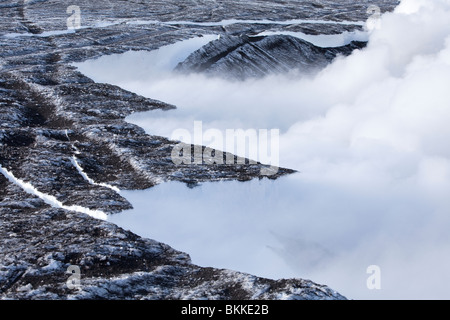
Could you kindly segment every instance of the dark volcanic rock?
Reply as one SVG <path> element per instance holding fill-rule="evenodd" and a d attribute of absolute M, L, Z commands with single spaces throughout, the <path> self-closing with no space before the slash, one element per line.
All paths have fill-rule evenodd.
<path fill-rule="evenodd" d="M 171 151 L 176 143 L 165 138 L 145 134 L 143 129 L 123 121 L 131 113 L 159 109 L 173 112 L 174 106 L 142 97 L 112 85 L 95 83 L 75 70 L 70 64 L 108 54 L 121 53 L 131 50 L 151 50 L 189 38 L 212 33 L 226 35 L 254 34 L 265 31 L 299 31 L 312 34 L 323 33 L 332 34 L 361 28 L 360 24 L 333 24 L 334 21 L 364 21 L 367 17 L 367 7 L 374 2 L 380 5 L 382 12 L 393 9 L 397 1 L 283 1 L 246 1 L 212 0 L 184 1 L 173 0 L 155 1 L 81 0 L 76 3 L 80 8 L 82 28 L 67 33 L 67 8 L 75 3 L 67 0 L 19 1 L 6 0 L 0 3 L 0 165 L 4 174 L 0 176 L 0 299 L 65 299 L 69 298 L 174 299 L 186 298 L 231 299 L 340 299 L 344 297 L 329 288 L 304 280 L 273 281 L 236 272 L 199 267 L 191 264 L 189 256 L 154 240 L 143 239 L 110 223 L 64 208 L 71 205 L 112 214 L 130 208 L 130 204 L 113 189 L 144 189 L 166 181 L 175 180 L 192 185 L 204 181 L 261 179 L 260 171 L 263 165 L 175 165 L 171 160 Z M 292 19 L 321 19 L 327 22 L 323 24 L 298 23 L 283 25 L 270 22 L 264 23 L 199 24 L 199 22 L 216 22 L 226 19 L 268 19 L 272 21 Z M 77 265 L 82 272 L 80 289 L 70 290 L 65 283 L 69 276 L 66 272 L 69 265 Z M 29 185 L 28 193 L 8 175 L 4 169 Z M 52 206 L 34 194 L 38 192 L 53 197 Z M 96 183 L 89 182 L 81 175 L 76 164 Z M 275 178 L 293 172 L 281 168 Z M 270 46 L 270 39 L 266 39 L 259 46 Z"/>
<path fill-rule="evenodd" d="M 178 64 L 175 70 L 186 73 L 194 72 L 242 80 L 252 77 L 259 77 L 276 73 L 285 73 L 295 70 L 303 74 L 308 74 L 314 71 L 323 68 L 339 55 L 349 56 L 353 50 L 365 47 L 366 42 L 352 42 L 346 46 L 329 48 L 318 47 L 304 40 L 290 36 L 282 35 L 253 37 L 245 36 L 223 36 L 219 39 L 211 42 L 190 55 L 186 60 Z"/>

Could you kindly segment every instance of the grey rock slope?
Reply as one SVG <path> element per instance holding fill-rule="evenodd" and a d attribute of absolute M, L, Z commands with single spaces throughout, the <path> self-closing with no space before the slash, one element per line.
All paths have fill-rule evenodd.
<path fill-rule="evenodd" d="M 271 74 L 286 73 L 294 70 L 303 74 L 309 74 L 323 68 L 339 55 L 347 56 L 351 54 L 353 50 L 365 47 L 366 43 L 354 41 L 347 45 L 341 47 L 327 48 L 318 47 L 304 40 L 286 35 L 262 36 L 224 36 L 217 40 L 211 42 L 190 55 L 186 60 L 178 64 L 175 70 L 184 73 L 194 72 L 241 80 L 253 77 L 261 77 Z"/>
<path fill-rule="evenodd" d="M 4 174 L 0 176 L 0 299 L 64 299 L 71 298 L 138 299 L 199 298 L 218 299 L 340 299 L 344 297 L 327 287 L 304 280 L 273 281 L 236 272 L 199 267 L 192 264 L 188 256 L 154 240 L 143 239 L 114 225 L 65 208 L 71 206 L 112 214 L 130 208 L 130 204 L 114 190 L 100 183 L 123 189 L 145 189 L 172 179 L 192 186 L 200 182 L 237 179 L 244 181 L 259 177 L 262 165 L 220 166 L 202 166 L 174 165 L 170 157 L 174 142 L 162 137 L 148 135 L 140 128 L 124 121 L 125 117 L 134 112 L 160 109 L 175 113 L 174 107 L 163 102 L 145 98 L 108 84 L 95 83 L 75 70 L 70 64 L 108 54 L 137 50 L 151 50 L 185 39 L 211 33 L 226 35 L 252 34 L 256 32 L 284 30 L 331 34 L 361 28 L 358 24 L 335 24 L 334 21 L 359 21 L 367 18 L 366 9 L 370 2 L 298 1 L 271 2 L 267 1 L 120 1 L 116 0 L 80 1 L 82 29 L 67 33 L 67 8 L 74 3 L 67 0 L 9 0 L 0 2 L 0 165 Z M 323 19 L 330 22 L 318 25 L 304 23 L 281 25 L 274 23 L 257 24 L 239 22 L 223 25 L 200 23 L 236 19 Z M 69 276 L 66 272 L 68 265 L 78 265 L 82 273 L 82 288 L 71 291 L 65 283 Z M 79 165 L 97 184 L 91 184 L 80 173 L 74 163 Z M 382 11 L 391 10 L 396 2 L 380 1 Z M 29 185 L 27 192 L 10 176 L 6 172 Z M 275 178 L 293 172 L 281 168 Z M 53 201 L 43 201 L 42 195 L 52 196 Z M 41 196 L 32 195 L 32 190 L 39 191 Z"/>

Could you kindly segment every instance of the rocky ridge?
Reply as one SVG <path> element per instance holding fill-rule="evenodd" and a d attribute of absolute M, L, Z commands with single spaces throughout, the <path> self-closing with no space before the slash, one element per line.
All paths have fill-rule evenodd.
<path fill-rule="evenodd" d="M 229 79 L 244 80 L 250 78 L 258 78 L 273 74 L 283 74 L 294 71 L 305 75 L 309 75 L 316 71 L 321 70 L 339 55 L 348 56 L 355 50 L 364 48 L 367 43 L 354 41 L 345 46 L 329 48 L 322 48 L 304 40 L 291 36 L 285 35 L 263 36 L 243 36 L 223 36 L 219 39 L 211 42 L 193 53 L 185 60 L 177 65 L 176 71 L 184 73 L 202 73 L 214 76 L 225 77 Z"/>

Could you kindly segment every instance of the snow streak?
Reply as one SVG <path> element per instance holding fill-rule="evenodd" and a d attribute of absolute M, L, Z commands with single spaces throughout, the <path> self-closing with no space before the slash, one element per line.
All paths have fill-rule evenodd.
<path fill-rule="evenodd" d="M 97 210 L 93 210 L 80 206 L 73 205 L 71 206 L 66 206 L 55 197 L 51 195 L 46 194 L 39 191 L 31 184 L 15 177 L 11 172 L 4 168 L 0 164 L 0 172 L 11 182 L 19 186 L 26 192 L 33 195 L 37 196 L 45 202 L 53 207 L 86 214 L 92 217 L 97 219 L 106 220 L 107 216 L 104 212 Z"/>
<path fill-rule="evenodd" d="M 104 183 L 97 183 L 86 174 L 83 169 L 80 165 L 76 157 L 74 155 L 71 159 L 71 161 L 73 165 L 77 170 L 82 177 L 92 185 L 95 185 L 105 187 L 110 189 L 116 192 L 120 192 L 120 189 L 114 186 Z"/>

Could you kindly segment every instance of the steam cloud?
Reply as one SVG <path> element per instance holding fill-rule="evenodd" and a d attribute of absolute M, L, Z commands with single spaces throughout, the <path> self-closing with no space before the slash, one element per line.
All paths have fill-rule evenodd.
<path fill-rule="evenodd" d="M 302 78 L 295 75 L 271 76 L 263 79 L 234 82 L 197 75 L 181 76 L 167 71 L 191 52 L 214 37 L 204 37 L 149 53 L 139 52 L 107 57 L 79 65 L 81 71 L 96 80 L 115 84 L 143 95 L 177 105 L 179 110 L 131 116 L 129 120 L 142 126 L 150 133 L 168 136 L 177 128 L 191 129 L 195 120 L 202 120 L 205 128 L 232 128 L 281 129 L 280 165 L 299 170 L 298 174 L 275 181 L 229 182 L 206 184 L 193 190 L 176 183 L 164 184 L 147 191 L 123 192 L 136 209 L 110 219 L 140 234 L 160 240 L 191 254 L 194 262 L 203 265 L 231 268 L 273 278 L 302 277 L 326 284 L 351 298 L 449 298 L 450 271 L 450 142 L 450 0 L 403 0 L 394 13 L 383 14 L 378 28 L 370 33 L 368 47 L 345 58 L 340 58 L 312 78 Z M 379 265 L 382 272 L 382 289 L 370 291 L 366 286 L 368 265 Z"/>

